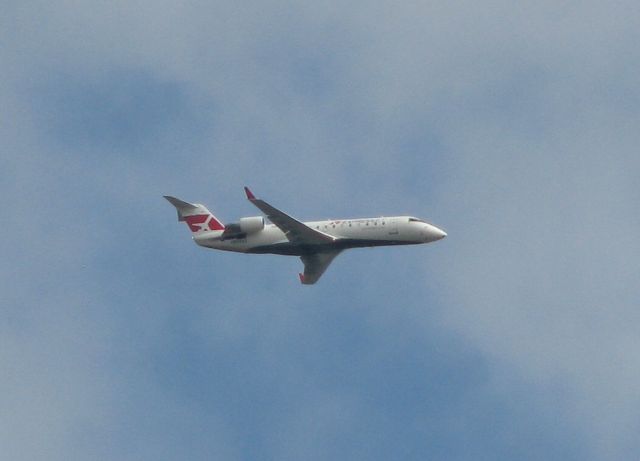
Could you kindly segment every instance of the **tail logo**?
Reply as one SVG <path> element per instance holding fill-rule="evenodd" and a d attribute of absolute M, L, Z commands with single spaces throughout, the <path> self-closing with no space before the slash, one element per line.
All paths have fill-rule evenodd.
<path fill-rule="evenodd" d="M 207 230 L 223 230 L 224 226 L 216 220 L 214 216 L 202 214 L 203 215 L 197 215 L 187 216 L 184 218 L 189 227 L 192 232 L 197 232 Z"/>

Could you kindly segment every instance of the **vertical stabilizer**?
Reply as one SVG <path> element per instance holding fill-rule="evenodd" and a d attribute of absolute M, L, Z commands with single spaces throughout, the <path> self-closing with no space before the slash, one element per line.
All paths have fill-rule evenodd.
<path fill-rule="evenodd" d="M 222 231 L 226 227 L 203 205 L 186 202 L 171 196 L 163 196 L 177 209 L 178 221 L 183 221 L 187 223 L 192 233 L 197 234 L 208 231 Z"/>

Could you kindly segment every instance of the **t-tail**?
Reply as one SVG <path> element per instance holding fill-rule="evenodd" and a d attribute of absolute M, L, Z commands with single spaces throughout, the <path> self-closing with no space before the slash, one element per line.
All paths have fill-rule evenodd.
<path fill-rule="evenodd" d="M 194 235 L 209 231 L 221 231 L 226 228 L 203 204 L 194 204 L 186 202 L 171 196 L 163 196 L 177 209 L 178 220 L 186 223 Z"/>

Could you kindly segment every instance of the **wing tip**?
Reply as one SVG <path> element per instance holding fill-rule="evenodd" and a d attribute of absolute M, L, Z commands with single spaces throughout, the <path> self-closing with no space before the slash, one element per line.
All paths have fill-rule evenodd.
<path fill-rule="evenodd" d="M 299 273 L 299 276 L 301 284 L 306 285 L 313 285 L 317 279 L 316 280 L 305 278 L 304 274 L 303 273 Z"/>
<path fill-rule="evenodd" d="M 244 186 L 245 193 L 247 197 L 248 200 L 255 200 L 256 197 L 255 196 L 247 186 Z"/>

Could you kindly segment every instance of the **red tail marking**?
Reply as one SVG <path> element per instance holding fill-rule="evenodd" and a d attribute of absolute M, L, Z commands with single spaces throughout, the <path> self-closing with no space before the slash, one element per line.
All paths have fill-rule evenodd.
<path fill-rule="evenodd" d="M 208 219 L 209 215 L 194 215 L 190 216 L 183 217 L 187 223 L 189 227 L 192 232 L 196 232 L 202 230 L 202 224 Z"/>
<path fill-rule="evenodd" d="M 186 216 L 184 219 L 187 223 L 189 227 L 192 232 L 197 232 L 206 229 L 203 225 L 210 218 L 208 222 L 208 229 L 213 230 L 224 230 L 224 225 L 221 223 L 211 215 L 202 214 L 204 215 L 198 215 Z"/>
<path fill-rule="evenodd" d="M 303 283 L 304 283 L 304 277 L 303 273 L 299 273 L 300 282 Z"/>
<path fill-rule="evenodd" d="M 210 230 L 223 230 L 225 229 L 224 225 L 220 222 L 212 215 L 208 225 Z"/>

